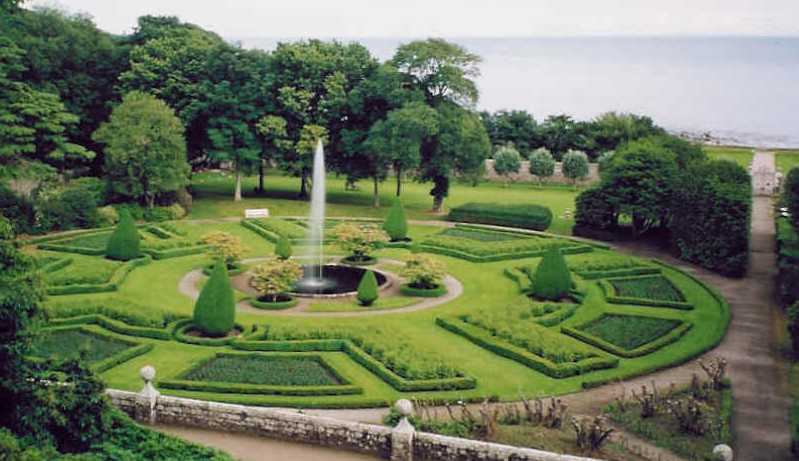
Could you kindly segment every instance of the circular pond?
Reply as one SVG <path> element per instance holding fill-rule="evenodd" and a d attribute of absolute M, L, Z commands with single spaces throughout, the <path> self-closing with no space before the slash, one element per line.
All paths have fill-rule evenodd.
<path fill-rule="evenodd" d="M 304 274 L 303 278 L 295 284 L 292 294 L 309 297 L 329 297 L 350 295 L 356 292 L 361 279 L 368 269 L 342 265 L 329 264 L 322 267 L 322 277 L 318 278 L 319 266 L 303 265 Z M 379 271 L 373 270 L 379 287 L 382 288 L 389 283 L 389 278 Z"/>

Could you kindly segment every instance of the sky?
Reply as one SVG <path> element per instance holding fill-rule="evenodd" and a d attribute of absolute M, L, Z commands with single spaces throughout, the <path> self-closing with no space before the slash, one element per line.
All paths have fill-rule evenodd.
<path fill-rule="evenodd" d="M 129 33 L 140 15 L 175 15 L 185 21 L 210 29 L 228 39 L 241 39 L 261 37 L 427 37 L 506 37 L 606 35 L 799 35 L 799 0 L 433 0 L 220 0 L 32 0 L 27 6 L 43 5 L 60 7 L 72 12 L 89 13 L 101 29 L 114 33 Z"/>

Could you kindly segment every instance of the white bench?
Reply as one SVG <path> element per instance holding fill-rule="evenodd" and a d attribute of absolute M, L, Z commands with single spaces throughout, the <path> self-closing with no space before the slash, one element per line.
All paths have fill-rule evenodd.
<path fill-rule="evenodd" d="M 249 219 L 260 218 L 264 218 L 269 217 L 269 209 L 245 209 L 245 218 Z"/>

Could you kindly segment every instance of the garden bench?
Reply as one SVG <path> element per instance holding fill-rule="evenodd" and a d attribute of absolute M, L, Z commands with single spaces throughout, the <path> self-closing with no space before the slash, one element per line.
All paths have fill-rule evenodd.
<path fill-rule="evenodd" d="M 245 218 L 249 219 L 256 218 L 264 218 L 269 217 L 269 209 L 245 209 Z"/>

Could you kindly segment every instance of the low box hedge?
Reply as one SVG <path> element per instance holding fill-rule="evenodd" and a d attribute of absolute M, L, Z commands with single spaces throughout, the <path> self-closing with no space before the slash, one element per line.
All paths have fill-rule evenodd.
<path fill-rule="evenodd" d="M 666 334 L 656 339 L 634 349 L 628 350 L 606 341 L 599 337 L 580 330 L 580 326 L 574 327 L 561 327 L 561 332 L 593 346 L 620 357 L 627 358 L 634 358 L 649 354 L 661 348 L 671 344 L 677 341 L 687 333 L 692 327 L 691 322 L 684 322 Z"/>
<path fill-rule="evenodd" d="M 451 221 L 497 225 L 545 231 L 550 225 L 553 217 L 551 210 L 544 206 L 529 204 L 474 203 L 468 203 L 451 209 L 447 219 Z"/>
<path fill-rule="evenodd" d="M 616 291 L 612 284 L 605 279 L 599 279 L 598 283 L 605 298 L 608 303 L 615 304 L 635 305 L 649 307 L 657 307 L 670 308 L 684 310 L 690 310 L 694 309 L 693 304 L 686 302 L 682 302 L 662 300 L 656 300 L 644 298 L 626 297 L 617 296 Z"/>
<path fill-rule="evenodd" d="M 469 324 L 458 319 L 452 319 L 436 318 L 436 324 L 447 330 L 465 338 L 477 345 L 503 357 L 508 358 L 553 378 L 564 378 L 587 373 L 591 371 L 617 367 L 619 362 L 617 358 L 606 356 L 598 356 L 589 358 L 576 362 L 558 364 L 495 337 L 485 330 Z"/>
<path fill-rule="evenodd" d="M 110 292 L 118 290 L 120 285 L 124 282 L 130 272 L 137 267 L 151 263 L 151 256 L 146 256 L 125 262 L 116 270 L 111 278 L 108 282 L 99 284 L 78 284 L 58 286 L 51 286 L 47 287 L 47 294 L 55 296 L 60 295 Z"/>
<path fill-rule="evenodd" d="M 234 276 L 239 275 L 247 270 L 249 266 L 236 262 L 233 268 L 228 267 L 227 270 L 229 276 Z M 210 276 L 215 265 L 215 263 L 210 263 L 202 266 L 202 273 L 207 276 Z"/>
<path fill-rule="evenodd" d="M 299 302 L 298 298 L 294 297 L 290 297 L 290 299 L 283 301 L 273 302 L 261 301 L 254 297 L 246 300 L 250 305 L 256 308 L 266 310 L 282 310 L 290 308 L 295 307 Z"/>
<path fill-rule="evenodd" d="M 160 260 L 186 256 L 201 254 L 207 251 L 209 245 L 196 245 L 194 246 L 182 247 L 160 250 L 149 248 L 143 248 L 142 253 L 149 255 L 156 260 Z"/>
<path fill-rule="evenodd" d="M 68 266 L 74 262 L 73 258 L 67 257 L 63 258 L 58 258 L 40 267 L 39 270 L 45 273 L 50 273 L 55 272 Z"/>
<path fill-rule="evenodd" d="M 585 280 L 593 280 L 605 278 L 609 278 L 633 276 L 654 275 L 660 274 L 661 270 L 657 267 L 645 266 L 626 268 L 607 270 L 583 271 L 575 271 L 576 274 Z"/>
<path fill-rule="evenodd" d="M 239 337 L 237 336 L 229 336 L 217 338 L 205 337 L 199 337 L 188 335 L 187 332 L 190 328 L 196 328 L 193 319 L 185 319 L 178 321 L 173 325 L 172 336 L 177 341 L 189 344 L 208 346 L 212 347 L 229 345 Z M 235 327 L 244 333 L 244 328 L 240 325 L 236 323 Z"/>
<path fill-rule="evenodd" d="M 533 321 L 538 324 L 545 327 L 551 327 L 561 323 L 567 319 L 573 316 L 579 306 L 580 305 L 575 304 L 573 305 L 566 305 L 559 309 L 551 313 L 532 318 Z"/>
<path fill-rule="evenodd" d="M 172 340 L 172 335 L 170 330 L 162 328 L 148 327 L 130 325 L 121 321 L 110 318 L 100 314 L 88 314 L 74 317 L 49 319 L 48 325 L 60 326 L 73 325 L 82 325 L 95 324 L 100 326 L 115 333 L 123 335 L 141 337 L 164 340 Z"/>
<path fill-rule="evenodd" d="M 444 284 L 439 284 L 435 287 L 430 289 L 419 288 L 413 287 L 407 284 L 403 284 L 400 288 L 400 294 L 405 296 L 416 297 L 426 297 L 430 298 L 442 296 L 447 294 L 448 290 Z"/>
<path fill-rule="evenodd" d="M 121 352 L 96 363 L 91 366 L 92 370 L 97 373 L 101 373 L 117 366 L 134 358 L 145 354 L 151 351 L 155 347 L 151 344 L 141 344 L 125 350 Z"/>
<path fill-rule="evenodd" d="M 777 265 L 778 271 L 776 279 L 778 295 L 782 306 L 787 307 L 799 300 L 799 233 L 788 218 L 781 217 L 777 219 L 776 224 L 777 258 Z"/>
<path fill-rule="evenodd" d="M 481 255 L 429 243 L 423 242 L 420 246 L 421 250 L 431 253 L 454 257 L 476 263 L 504 261 L 504 260 L 523 259 L 543 256 L 547 249 L 524 250 L 508 253 L 497 253 Z M 561 251 L 564 255 L 585 253 L 593 251 L 592 247 L 585 245 L 562 247 Z"/>

